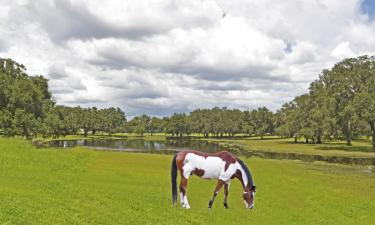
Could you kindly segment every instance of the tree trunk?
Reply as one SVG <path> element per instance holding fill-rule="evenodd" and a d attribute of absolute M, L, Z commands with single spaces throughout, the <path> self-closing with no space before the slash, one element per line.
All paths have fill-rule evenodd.
<path fill-rule="evenodd" d="M 88 131 L 87 129 L 84 129 L 84 137 L 87 137 Z"/>
<path fill-rule="evenodd" d="M 309 139 L 307 138 L 305 138 L 305 143 L 308 144 L 309 143 Z"/>
<path fill-rule="evenodd" d="M 346 144 L 347 146 L 351 146 L 352 144 L 351 145 L 351 141 L 350 137 L 347 137 L 346 140 Z"/>
<path fill-rule="evenodd" d="M 372 142 L 373 150 L 375 150 L 375 121 L 370 121 L 370 126 L 372 133 Z"/>
<path fill-rule="evenodd" d="M 345 134 L 346 138 L 347 146 L 351 146 L 352 145 L 351 142 L 351 125 L 350 121 L 348 121 L 346 131 L 345 133 L 347 134 Z"/>
<path fill-rule="evenodd" d="M 317 144 L 322 144 L 321 135 L 318 135 L 317 138 Z"/>
<path fill-rule="evenodd" d="M 298 142 L 296 135 L 294 138 L 294 142 L 297 143 L 297 140 Z"/>

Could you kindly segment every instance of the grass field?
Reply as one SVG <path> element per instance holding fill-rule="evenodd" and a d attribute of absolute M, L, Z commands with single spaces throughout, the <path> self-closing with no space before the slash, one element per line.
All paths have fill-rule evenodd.
<path fill-rule="evenodd" d="M 151 154 L 104 152 L 75 148 L 70 150 L 52 149 L 37 149 L 25 140 L 0 138 L 0 224 L 152 224 L 375 224 L 375 175 L 372 170 L 366 167 L 357 167 L 320 163 L 304 163 L 296 161 L 272 160 L 253 158 L 245 160 L 252 171 L 257 188 L 257 193 L 254 210 L 245 210 L 242 200 L 239 181 L 233 181 L 229 195 L 229 209 L 224 209 L 222 205 L 223 196 L 221 192 L 216 200 L 212 211 L 206 208 L 216 181 L 201 180 L 195 177 L 190 180 L 188 192 L 189 202 L 193 209 L 185 210 L 179 207 L 171 208 L 170 171 L 171 156 Z"/>
<path fill-rule="evenodd" d="M 275 136 L 267 136 L 262 140 L 258 137 L 245 138 L 229 139 L 216 139 L 212 138 L 207 140 L 216 142 L 222 144 L 223 146 L 228 145 L 226 146 L 236 145 L 242 147 L 246 150 L 251 150 L 269 152 L 292 153 L 311 155 L 334 156 L 361 157 L 371 157 L 375 158 L 375 152 L 372 148 L 370 141 L 356 140 L 352 141 L 352 146 L 346 146 L 346 142 L 342 140 L 338 140 L 326 141 L 322 144 L 311 144 L 313 143 L 305 144 L 301 139 L 298 143 L 294 143 L 294 138 L 282 138 Z"/>

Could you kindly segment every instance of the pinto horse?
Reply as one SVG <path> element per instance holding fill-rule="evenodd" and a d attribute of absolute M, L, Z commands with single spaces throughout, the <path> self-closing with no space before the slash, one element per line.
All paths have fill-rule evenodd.
<path fill-rule="evenodd" d="M 171 168 L 172 193 L 173 205 L 177 204 L 177 170 L 180 172 L 181 180 L 179 188 L 180 192 L 180 202 L 183 208 L 190 208 L 186 194 L 187 190 L 187 183 L 190 176 L 195 175 L 205 179 L 218 179 L 218 181 L 213 196 L 209 201 L 208 208 L 212 208 L 213 203 L 215 198 L 224 184 L 224 207 L 228 209 L 227 198 L 230 181 L 235 178 L 239 179 L 243 188 L 243 197 L 246 208 L 252 209 L 254 206 L 255 188 L 251 173 L 243 161 L 226 151 L 215 153 L 205 153 L 198 151 L 190 150 L 192 151 L 182 151 L 174 155 Z"/>

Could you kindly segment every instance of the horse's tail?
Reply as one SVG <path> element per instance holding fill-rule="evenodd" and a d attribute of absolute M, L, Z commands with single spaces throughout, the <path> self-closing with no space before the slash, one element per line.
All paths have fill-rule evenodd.
<path fill-rule="evenodd" d="M 175 154 L 172 161 L 171 170 L 171 175 L 172 193 L 172 203 L 174 206 L 177 202 L 177 170 L 176 160 L 177 154 Z"/>

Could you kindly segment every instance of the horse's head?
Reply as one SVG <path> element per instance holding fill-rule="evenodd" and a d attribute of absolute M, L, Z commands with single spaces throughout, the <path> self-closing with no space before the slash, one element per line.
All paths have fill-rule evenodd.
<path fill-rule="evenodd" d="M 256 191 L 255 186 L 250 187 L 252 188 L 247 188 L 247 190 L 243 193 L 243 197 L 246 208 L 252 209 L 253 207 L 254 209 L 254 203 L 255 193 Z"/>

